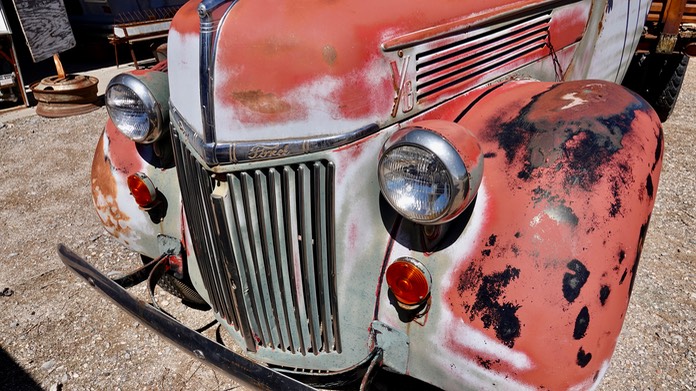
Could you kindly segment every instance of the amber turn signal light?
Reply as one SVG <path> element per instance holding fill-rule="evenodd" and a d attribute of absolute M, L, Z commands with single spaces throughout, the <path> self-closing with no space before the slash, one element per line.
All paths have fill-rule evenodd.
<path fill-rule="evenodd" d="M 143 208 L 149 207 L 154 204 L 156 197 L 156 188 L 148 176 L 138 172 L 127 177 L 127 183 L 132 196 L 138 205 Z"/>
<path fill-rule="evenodd" d="M 386 272 L 386 277 L 387 283 L 395 298 L 401 303 L 407 305 L 416 305 L 426 300 L 430 292 L 431 277 L 425 266 L 413 258 L 404 257 L 397 260 L 389 266 Z"/>

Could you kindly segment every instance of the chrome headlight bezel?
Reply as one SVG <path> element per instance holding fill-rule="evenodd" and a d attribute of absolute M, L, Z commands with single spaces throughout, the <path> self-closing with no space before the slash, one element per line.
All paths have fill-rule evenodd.
<path fill-rule="evenodd" d="M 461 157 L 455 148 L 446 140 L 442 136 L 422 127 L 415 126 L 402 129 L 396 132 L 385 144 L 380 155 L 378 170 L 378 176 L 381 190 L 384 197 L 391 206 L 400 214 L 406 218 L 418 224 L 429 225 L 441 224 L 452 220 L 461 212 L 465 205 L 470 188 L 470 175 Z M 394 195 L 390 193 L 389 187 L 383 174 L 383 170 L 386 159 L 398 149 L 408 147 L 422 150 L 424 154 L 430 154 L 446 172 L 448 183 L 450 187 L 447 203 L 440 211 L 428 214 L 420 214 L 413 210 L 406 209 L 396 201 Z"/>
<path fill-rule="evenodd" d="M 127 73 L 118 75 L 109 82 L 105 95 L 105 103 L 109 116 L 114 124 L 124 136 L 137 143 L 149 144 L 158 140 L 167 129 L 168 113 L 168 93 L 167 76 L 161 72 L 152 72 L 146 78 Z M 144 132 L 134 132 L 128 127 L 134 125 L 127 122 L 129 118 L 123 118 L 124 113 L 110 98 L 114 88 L 127 88 L 139 99 L 144 109 L 143 113 L 146 117 L 148 129 Z"/>

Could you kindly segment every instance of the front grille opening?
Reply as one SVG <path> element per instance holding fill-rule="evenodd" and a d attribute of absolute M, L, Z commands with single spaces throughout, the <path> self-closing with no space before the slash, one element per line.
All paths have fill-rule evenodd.
<path fill-rule="evenodd" d="M 184 205 L 198 264 L 214 310 L 244 337 L 248 350 L 268 349 L 306 355 L 341 351 L 335 280 L 334 196 L 335 170 L 333 163 L 325 160 L 225 174 L 215 180 L 177 139 L 175 149 Z"/>

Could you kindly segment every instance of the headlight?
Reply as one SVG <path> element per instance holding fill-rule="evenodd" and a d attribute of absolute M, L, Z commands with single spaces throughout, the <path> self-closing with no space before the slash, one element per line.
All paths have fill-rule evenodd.
<path fill-rule="evenodd" d="M 417 222 L 430 222 L 436 220 L 446 213 L 452 198 L 452 179 L 443 163 L 431 152 L 423 148 L 409 145 L 405 145 L 391 149 L 384 154 L 380 166 L 380 175 L 383 192 L 390 204 L 407 218 Z"/>
<path fill-rule="evenodd" d="M 465 141 L 476 143 L 473 154 L 478 155 L 471 158 L 463 156 L 441 135 L 432 130 L 416 126 L 397 131 L 385 145 L 379 163 L 379 180 L 382 193 L 391 206 L 401 215 L 414 222 L 427 225 L 444 223 L 453 219 L 460 214 L 473 199 L 481 179 L 483 159 L 477 141 L 472 136 Z M 443 121 L 428 121 L 429 125 L 441 125 L 450 130 L 454 125 L 470 136 L 469 132 L 455 124 L 450 124 Z M 465 160 L 472 163 L 474 171 L 473 182 L 471 172 L 466 168 Z"/>
<path fill-rule="evenodd" d="M 151 143 L 157 140 L 166 129 L 168 118 L 168 93 L 167 74 L 153 71 L 139 76 L 131 74 L 121 74 L 112 79 L 107 88 L 105 95 L 105 101 L 108 113 L 115 126 L 128 138 L 139 143 Z"/>

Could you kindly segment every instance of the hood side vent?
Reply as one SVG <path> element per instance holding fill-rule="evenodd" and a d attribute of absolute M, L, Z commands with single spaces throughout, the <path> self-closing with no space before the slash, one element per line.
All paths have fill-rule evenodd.
<path fill-rule="evenodd" d="M 541 57 L 549 39 L 549 30 L 551 18 L 551 11 L 493 27 L 478 29 L 454 36 L 415 46 L 416 70 L 416 93 L 418 101 L 431 98 L 451 88 L 465 89 L 481 83 L 481 79 L 492 80 L 518 67 L 529 63 Z"/>

